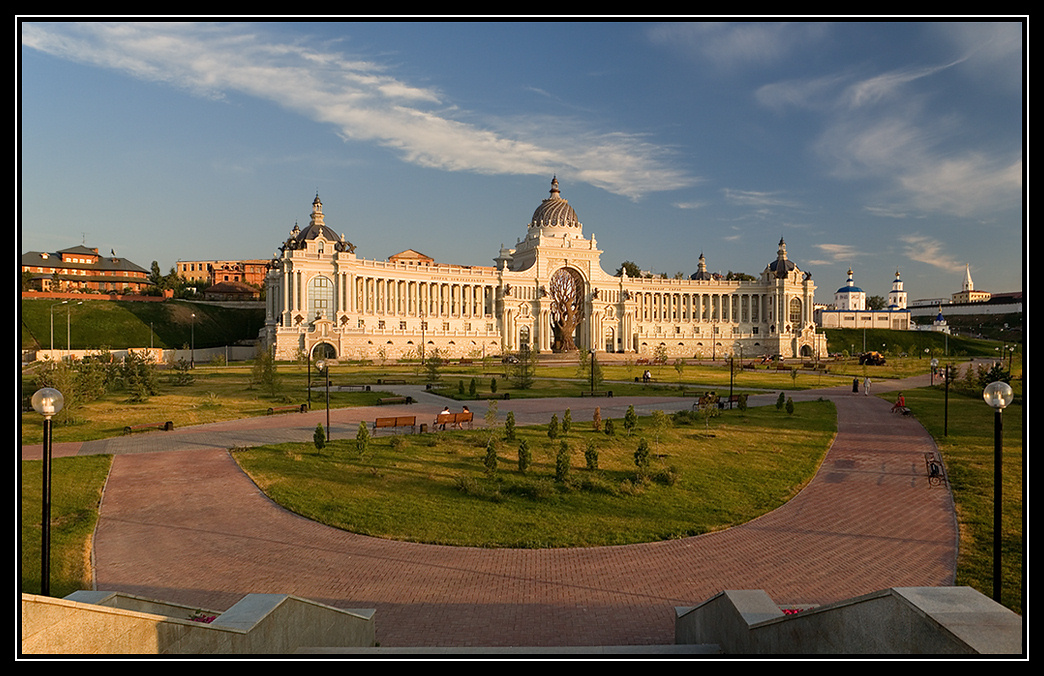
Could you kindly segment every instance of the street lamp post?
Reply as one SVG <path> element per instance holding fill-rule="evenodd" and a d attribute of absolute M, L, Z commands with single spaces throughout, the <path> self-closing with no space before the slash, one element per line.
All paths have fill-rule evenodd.
<path fill-rule="evenodd" d="M 1002 575 L 1001 570 L 1002 478 L 1002 411 L 1013 401 L 1013 392 L 1011 387 L 1002 381 L 997 381 L 987 385 L 983 392 L 983 397 L 987 404 L 995 409 L 994 440 L 994 527 L 993 598 L 997 603 L 1001 602 Z"/>
<path fill-rule="evenodd" d="M 67 351 L 71 360 L 71 306 L 67 308 Z M 84 301 L 80 301 L 75 305 L 82 305 Z"/>
<path fill-rule="evenodd" d="M 329 408 L 329 362 L 323 359 L 321 359 L 316 362 L 317 369 L 324 375 L 325 380 L 326 402 L 326 438 L 328 442 L 331 438 Z"/>
<path fill-rule="evenodd" d="M 194 328 L 196 315 L 192 312 L 191 319 L 191 337 L 190 368 L 194 368 Z"/>
<path fill-rule="evenodd" d="M 51 464 L 51 418 L 62 410 L 64 403 L 64 396 L 56 389 L 45 387 L 35 392 L 31 400 L 34 410 L 44 416 L 42 467 L 41 573 L 41 595 L 48 596 L 50 592 L 50 569 L 49 565 L 50 551 Z"/>

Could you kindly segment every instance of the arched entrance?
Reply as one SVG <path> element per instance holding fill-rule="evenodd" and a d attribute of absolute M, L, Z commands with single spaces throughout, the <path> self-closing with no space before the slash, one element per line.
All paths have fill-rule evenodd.
<path fill-rule="evenodd" d="M 337 355 L 337 352 L 334 346 L 326 342 L 319 342 L 314 345 L 311 351 L 311 360 L 314 361 L 321 359 L 336 359 Z"/>
<path fill-rule="evenodd" d="M 549 285 L 550 307 L 550 319 L 552 334 L 552 352 L 576 351 L 578 331 L 584 318 L 584 280 L 577 270 L 570 268 L 561 268 L 552 275 Z"/>

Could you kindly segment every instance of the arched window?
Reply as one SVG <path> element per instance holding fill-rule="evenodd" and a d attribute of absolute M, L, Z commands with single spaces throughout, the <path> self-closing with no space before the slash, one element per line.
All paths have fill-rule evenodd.
<path fill-rule="evenodd" d="M 789 320 L 792 325 L 797 326 L 801 325 L 802 309 L 802 304 L 800 300 L 794 297 L 790 302 L 789 307 Z"/>
<path fill-rule="evenodd" d="M 334 286 L 331 280 L 323 276 L 319 275 L 312 278 L 309 284 L 308 292 L 309 304 L 309 317 L 314 319 L 320 316 L 328 318 L 332 315 Z"/>

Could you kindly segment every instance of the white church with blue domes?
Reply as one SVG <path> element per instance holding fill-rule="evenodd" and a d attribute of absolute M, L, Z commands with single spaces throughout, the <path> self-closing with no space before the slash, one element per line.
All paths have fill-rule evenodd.
<path fill-rule="evenodd" d="M 867 292 L 854 284 L 853 271 L 850 267 L 846 284 L 835 292 L 833 305 L 817 310 L 815 314 L 817 324 L 822 328 L 870 328 L 900 330 L 911 330 L 910 312 L 907 308 L 907 296 L 898 270 L 896 271 L 891 290 L 888 295 L 888 305 L 885 309 L 872 310 L 867 308 Z"/>

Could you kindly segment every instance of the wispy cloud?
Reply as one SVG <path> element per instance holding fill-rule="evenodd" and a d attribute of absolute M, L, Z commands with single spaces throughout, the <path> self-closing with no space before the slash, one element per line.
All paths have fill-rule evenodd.
<path fill-rule="evenodd" d="M 944 244 L 937 239 L 917 234 L 910 234 L 899 237 L 904 246 L 904 253 L 910 260 L 928 264 L 941 270 L 950 271 L 958 271 L 963 268 L 964 264 L 952 258 L 950 254 L 946 254 Z"/>
<path fill-rule="evenodd" d="M 951 110 L 936 110 L 931 92 L 935 77 L 949 71 L 976 72 L 983 61 L 996 73 L 1002 60 L 1010 69 L 1012 56 L 1022 47 L 1018 30 L 986 27 L 976 33 L 966 28 L 950 32 L 963 51 L 959 55 L 939 64 L 914 65 L 862 76 L 846 73 L 786 80 L 761 86 L 754 94 L 760 105 L 778 112 L 799 111 L 817 116 L 823 127 L 813 150 L 826 162 L 826 169 L 838 179 L 873 181 L 879 186 L 875 206 L 910 213 L 931 213 L 965 217 L 980 216 L 1019 202 L 1022 188 L 1022 161 L 1018 150 L 970 146 L 969 122 Z M 972 35 L 978 35 L 978 44 L 973 44 Z"/>
<path fill-rule="evenodd" d="M 739 67 L 767 64 L 778 61 L 801 49 L 807 48 L 828 32 L 828 24 L 820 22 L 798 23 L 770 23 L 748 22 L 730 23 L 708 22 L 659 23 L 647 31 L 649 42 L 669 48 L 689 58 L 730 70 Z"/>
<path fill-rule="evenodd" d="M 477 120 L 473 112 L 458 110 L 445 92 L 408 83 L 390 74 L 388 68 L 373 60 L 351 58 L 331 48 L 273 38 L 261 24 L 101 23 L 78 24 L 22 23 L 22 45 L 58 57 L 122 72 L 139 79 L 169 84 L 197 95 L 219 99 L 235 93 L 282 105 L 311 120 L 332 125 L 346 141 L 375 144 L 398 152 L 405 162 L 443 170 L 496 174 L 547 175 L 569 169 L 574 179 L 635 199 L 651 192 L 673 190 L 695 184 L 695 179 L 676 165 L 674 153 L 637 133 L 588 129 L 557 138 L 546 126 L 538 134 L 532 126 L 502 119 Z"/>
<path fill-rule="evenodd" d="M 727 201 L 734 204 L 761 208 L 776 207 L 784 207 L 795 208 L 801 205 L 797 202 L 788 198 L 778 191 L 755 191 L 732 189 L 723 189 L 723 195 Z"/>

